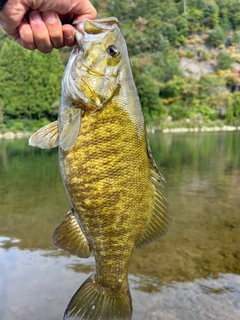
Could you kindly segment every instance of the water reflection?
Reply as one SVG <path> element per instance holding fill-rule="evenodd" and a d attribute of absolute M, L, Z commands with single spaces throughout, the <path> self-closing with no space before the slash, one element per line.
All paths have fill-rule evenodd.
<path fill-rule="evenodd" d="M 240 166 L 239 131 L 230 133 L 170 134 L 156 134 L 149 137 L 155 158 L 167 182 L 163 192 L 171 205 L 173 213 L 173 225 L 165 237 L 141 250 L 134 250 L 130 266 L 130 284 L 133 298 L 134 320 L 148 319 L 171 320 L 240 319 L 240 252 L 239 245 L 240 223 L 239 217 L 240 197 Z M 56 150 L 45 151 L 27 147 L 27 141 L 23 140 L 0 141 L 0 302 L 0 319 L 5 320 L 41 319 L 57 320 L 61 319 L 66 306 L 72 294 L 93 270 L 94 263 L 92 258 L 86 260 L 73 257 L 53 247 L 51 240 L 54 229 L 63 219 L 69 208 L 68 202 L 60 177 Z"/>

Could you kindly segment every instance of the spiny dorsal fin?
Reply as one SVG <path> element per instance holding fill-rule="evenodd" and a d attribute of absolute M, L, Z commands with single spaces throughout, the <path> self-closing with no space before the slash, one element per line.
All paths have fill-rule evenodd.
<path fill-rule="evenodd" d="M 152 153 L 148 140 L 147 141 L 147 147 L 148 157 L 150 165 L 152 177 L 153 175 L 162 186 L 161 181 L 164 181 L 165 183 L 165 180 L 161 173 L 160 172 L 152 155 Z"/>
<path fill-rule="evenodd" d="M 58 122 L 56 121 L 54 122 L 49 124 L 41 128 L 30 137 L 29 141 L 29 145 L 45 149 L 57 147 L 59 143 L 59 139 Z"/>
<path fill-rule="evenodd" d="M 80 131 L 81 121 L 81 110 L 77 110 L 74 114 L 72 109 L 67 118 L 64 122 L 63 127 L 61 131 L 59 141 L 59 145 L 62 149 L 66 151 L 70 149 L 75 143 L 78 137 Z"/>
<path fill-rule="evenodd" d="M 156 164 L 152 156 L 151 150 L 148 144 L 148 151 L 150 167 L 153 192 L 153 202 L 152 207 L 146 227 L 141 237 L 135 242 L 135 247 L 140 248 L 156 240 L 164 235 L 168 230 L 171 224 L 171 213 L 170 208 L 165 198 L 160 191 L 160 188 L 162 185 L 161 181 L 165 181 L 162 175 L 158 169 Z"/>
<path fill-rule="evenodd" d="M 60 225 L 56 229 L 53 235 L 53 244 L 59 248 L 71 253 L 71 254 L 76 255 L 82 258 L 86 258 L 90 256 L 91 252 L 91 248 L 87 241 L 85 236 L 82 231 L 76 218 L 73 210 L 68 212 L 66 217 Z"/>

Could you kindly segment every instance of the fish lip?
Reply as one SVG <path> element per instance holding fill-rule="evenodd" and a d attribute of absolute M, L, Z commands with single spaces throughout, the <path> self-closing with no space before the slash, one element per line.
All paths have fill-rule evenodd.
<path fill-rule="evenodd" d="M 85 33 L 84 29 L 84 25 L 86 20 L 76 20 L 72 22 L 74 23 L 73 24 L 75 28 L 80 34 L 84 35 Z"/>
<path fill-rule="evenodd" d="M 74 57 L 74 59 L 78 56 L 79 52 L 79 50 L 78 46 L 74 46 L 76 47 L 73 49 L 72 53 Z"/>
<path fill-rule="evenodd" d="M 98 42 L 102 42 L 106 35 L 110 30 L 114 29 L 118 26 L 118 22 L 117 18 L 113 17 L 109 17 L 111 18 L 101 19 L 92 20 L 88 19 L 78 20 L 74 20 L 72 24 L 74 26 L 75 30 L 75 34 L 76 42 L 80 50 L 83 50 L 84 44 L 84 42 L 92 42 L 90 41 Z M 97 32 L 88 32 L 85 27 L 85 24 L 88 22 L 94 26 L 95 26 L 97 30 L 100 30 Z"/>
<path fill-rule="evenodd" d="M 78 19 L 73 21 L 72 24 L 77 30 L 83 34 L 85 33 L 84 27 L 86 21 L 90 21 L 92 25 L 94 25 L 104 32 L 104 30 L 107 31 L 114 28 L 119 25 L 118 20 L 117 18 L 113 17 L 108 17 L 110 18 L 96 19 L 95 20 L 87 19 L 87 18 L 82 20 Z"/>
<path fill-rule="evenodd" d="M 83 42 L 84 34 L 80 33 L 77 29 L 75 32 L 76 46 L 78 49 L 78 53 L 81 51 L 83 51 Z"/>

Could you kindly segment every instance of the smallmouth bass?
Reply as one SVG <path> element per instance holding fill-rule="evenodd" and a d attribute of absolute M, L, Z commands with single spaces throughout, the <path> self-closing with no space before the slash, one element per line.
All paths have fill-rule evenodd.
<path fill-rule="evenodd" d="M 53 242 L 56 246 L 82 258 L 88 258 L 92 252 L 95 259 L 95 271 L 81 286 L 71 300 L 65 312 L 64 319 L 119 320 L 132 319 L 132 305 L 128 282 L 128 268 L 133 247 L 141 248 L 162 236 L 166 233 L 171 223 L 171 215 L 168 203 L 160 191 L 161 183 L 164 179 L 156 165 L 147 142 L 145 124 L 139 99 L 132 75 L 126 44 L 118 26 L 116 17 L 94 20 L 75 21 L 77 47 L 72 52 L 62 80 L 62 92 L 58 120 L 38 130 L 29 140 L 30 145 L 42 148 L 59 147 L 59 161 L 63 182 L 71 204 L 71 209 L 63 221 L 54 232 Z"/>

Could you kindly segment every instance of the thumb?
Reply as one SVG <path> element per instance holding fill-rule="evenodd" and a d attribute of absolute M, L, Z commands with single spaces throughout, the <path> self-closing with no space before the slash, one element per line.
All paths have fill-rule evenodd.
<path fill-rule="evenodd" d="M 84 0 L 80 1 L 77 1 L 76 5 L 72 8 L 71 12 L 74 14 L 74 18 L 77 19 L 85 19 L 83 18 L 90 19 L 95 19 L 97 15 L 97 11 L 96 10 L 89 0 Z"/>

